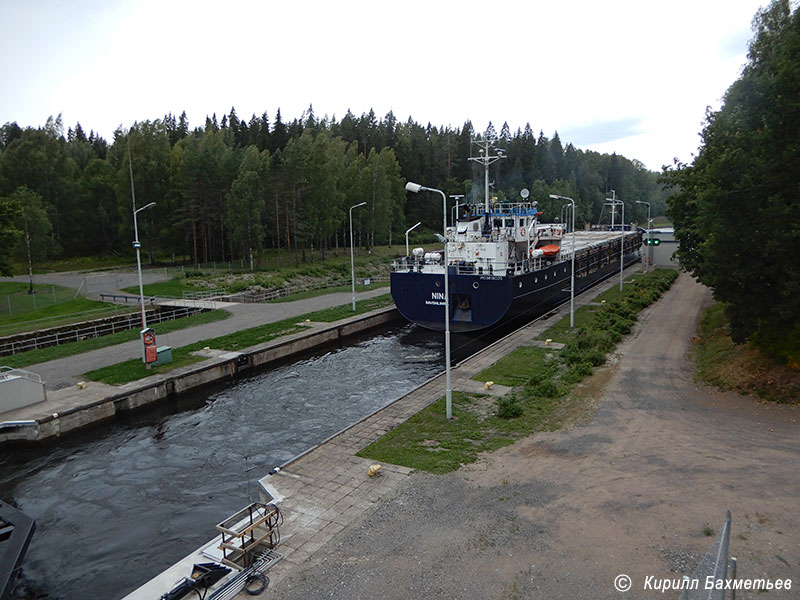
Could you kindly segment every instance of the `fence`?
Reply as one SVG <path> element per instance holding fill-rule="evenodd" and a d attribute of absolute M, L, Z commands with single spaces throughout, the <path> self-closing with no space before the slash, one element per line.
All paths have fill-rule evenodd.
<path fill-rule="evenodd" d="M 138 296 L 133 296 L 126 294 L 114 294 L 100 293 L 99 295 L 101 300 L 114 303 L 120 303 L 121 300 L 126 306 L 129 302 L 132 304 L 140 304 L 142 299 Z M 153 305 L 155 301 L 155 297 L 145 297 L 144 302 Z"/>
<path fill-rule="evenodd" d="M 14 368 L 3 366 L 0 369 L 0 380 L 8 379 L 12 377 L 22 377 L 36 383 L 42 383 L 41 376 L 37 374 L 21 369 Z"/>
<path fill-rule="evenodd" d="M 0 339 L 0 356 L 14 355 L 22 352 L 79 341 L 85 339 L 98 337 L 141 327 L 141 316 L 138 311 L 121 317 L 77 324 L 73 327 L 59 329 L 58 331 L 38 331 L 31 334 L 16 336 L 12 339 Z M 189 306 L 187 307 L 177 307 L 166 310 L 148 312 L 147 317 L 148 325 L 192 315 L 205 311 L 200 307 Z"/>
<path fill-rule="evenodd" d="M 215 299 L 226 294 L 225 289 L 215 289 L 217 290 L 199 291 L 188 291 L 186 290 L 182 291 L 182 299 L 195 300 L 204 300 Z"/>
<path fill-rule="evenodd" d="M 344 280 L 331 281 L 310 285 L 303 285 L 289 286 L 254 294 L 250 293 L 243 293 L 229 294 L 217 297 L 214 299 L 221 301 L 247 303 L 259 303 L 277 300 L 291 295 L 339 287 L 351 286 L 351 279 L 342 279 Z M 356 280 L 356 285 L 370 285 L 373 283 L 386 283 L 391 280 L 388 276 L 380 275 L 360 280 Z"/>
<path fill-rule="evenodd" d="M 52 285 L 48 286 L 37 284 L 35 287 L 35 294 L 29 294 L 26 290 L 21 292 L 6 294 L 4 301 L 0 301 L 0 314 L 6 314 L 10 316 L 18 315 L 34 311 L 38 309 L 53 305 L 73 299 L 73 291 L 69 289 Z"/>
<path fill-rule="evenodd" d="M 729 559 L 729 547 L 731 523 L 731 512 L 727 511 L 725 521 L 714 542 L 709 550 L 704 556 L 693 572 L 690 577 L 684 577 L 687 589 L 682 590 L 679 600 L 725 600 L 726 595 L 723 583 L 722 589 L 705 589 L 708 578 L 713 578 L 714 582 L 720 581 L 724 582 L 727 578 L 727 571 Z M 732 558 L 732 579 L 736 578 L 736 559 Z M 735 600 L 735 590 L 731 595 L 731 600 Z"/>

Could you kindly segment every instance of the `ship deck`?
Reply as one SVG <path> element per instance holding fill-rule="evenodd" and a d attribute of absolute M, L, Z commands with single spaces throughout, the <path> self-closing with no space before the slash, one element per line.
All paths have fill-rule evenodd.
<path fill-rule="evenodd" d="M 574 232 L 574 251 L 578 253 L 588 248 L 599 245 L 605 242 L 609 242 L 617 240 L 621 237 L 621 232 L 617 231 L 590 231 L 578 230 Z M 570 256 L 573 251 L 573 233 L 566 233 L 561 239 L 561 257 Z M 637 231 L 625 231 L 625 236 L 635 236 Z"/>

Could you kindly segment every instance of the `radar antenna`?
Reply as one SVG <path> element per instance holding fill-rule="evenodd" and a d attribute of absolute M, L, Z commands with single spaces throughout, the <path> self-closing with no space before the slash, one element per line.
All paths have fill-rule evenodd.
<path fill-rule="evenodd" d="M 489 188 L 489 166 L 498 160 L 507 158 L 503 149 L 496 149 L 497 155 L 490 155 L 491 146 L 491 142 L 488 138 L 484 140 L 473 140 L 473 143 L 479 146 L 479 157 L 469 157 L 468 160 L 474 162 L 484 165 L 485 193 L 485 209 L 487 220 L 490 211 Z"/>

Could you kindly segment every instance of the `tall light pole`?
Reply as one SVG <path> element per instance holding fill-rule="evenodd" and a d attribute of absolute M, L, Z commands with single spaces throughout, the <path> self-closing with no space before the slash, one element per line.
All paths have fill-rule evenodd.
<path fill-rule="evenodd" d="M 134 228 L 134 237 L 133 246 L 136 250 L 137 267 L 139 288 L 142 331 L 147 328 L 145 307 L 144 302 L 142 274 L 141 269 L 140 250 L 141 244 L 139 240 L 138 233 L 137 214 L 142 211 L 156 205 L 156 203 L 152 202 L 138 209 L 136 207 L 131 155 L 130 154 L 130 146 L 128 146 L 129 160 L 129 171 L 131 183 L 132 207 L 132 212 Z M 149 370 L 150 366 L 146 359 L 146 353 L 144 339 L 142 338 L 143 361 Z"/>
<path fill-rule="evenodd" d="M 646 272 L 649 272 L 649 266 L 651 262 L 651 236 L 650 213 L 651 207 L 649 202 L 645 201 L 634 201 L 638 204 L 643 204 L 647 205 L 648 212 L 647 223 L 647 257 Z"/>
<path fill-rule="evenodd" d="M 570 204 L 564 204 L 566 205 L 562 205 L 560 213 L 560 218 L 562 218 L 562 223 L 566 225 L 565 226 L 566 228 L 567 216 L 568 216 L 566 211 L 564 209 L 569 210 Z M 552 194 L 550 198 L 557 199 L 561 199 L 562 197 L 561 196 L 557 196 L 554 198 Z"/>
<path fill-rule="evenodd" d="M 615 190 L 610 190 L 612 194 L 612 198 L 605 198 L 606 202 L 611 204 L 612 208 L 611 209 L 611 229 L 613 232 L 614 226 L 615 209 L 614 207 L 617 202 L 615 194 Z"/>
<path fill-rule="evenodd" d="M 146 329 L 147 325 L 146 320 L 146 314 L 144 304 L 143 287 L 141 266 L 140 253 L 140 249 L 141 245 L 138 236 L 137 213 L 156 205 L 156 202 L 152 202 L 136 210 L 134 203 L 133 216 L 134 230 L 135 238 L 133 242 L 133 246 L 136 250 L 137 264 L 138 277 L 140 296 L 141 313 L 142 321 L 142 329 Z"/>
<path fill-rule="evenodd" d="M 622 209 L 621 219 L 622 217 L 621 228 L 621 237 L 620 244 L 621 242 L 620 261 L 620 274 L 619 289 L 621 293 L 623 286 L 623 278 L 624 256 L 624 243 L 625 231 L 624 227 L 625 221 L 624 215 L 625 209 L 625 205 L 623 201 L 619 201 Z"/>
<path fill-rule="evenodd" d="M 446 419 L 452 419 L 452 394 L 450 360 L 450 328 L 449 323 L 450 319 L 449 302 L 449 277 L 448 240 L 446 239 L 447 225 L 447 198 L 443 191 L 433 188 L 428 188 L 412 182 L 408 182 L 405 187 L 406 190 L 413 193 L 426 192 L 435 192 L 441 194 L 443 201 L 443 232 L 445 236 L 444 245 L 444 280 L 445 310 L 444 314 L 445 330 L 445 351 L 446 373 Z"/>
<path fill-rule="evenodd" d="M 356 311 L 355 290 L 354 263 L 354 252 L 353 248 L 354 244 L 353 238 L 353 234 L 352 213 L 353 209 L 367 204 L 365 201 L 356 205 L 350 207 L 349 212 L 350 234 L 350 243 L 351 265 L 351 277 L 352 299 L 352 309 L 354 313 Z"/>
<path fill-rule="evenodd" d="M 622 291 L 623 287 L 624 246 L 625 229 L 624 228 L 624 214 L 625 206 L 623 201 L 613 198 L 615 199 L 606 199 L 612 201 L 612 207 L 616 205 L 616 204 L 620 204 L 622 208 L 621 237 L 620 262 L 620 271 L 619 290 Z M 612 211 L 612 216 L 614 214 Z"/>
<path fill-rule="evenodd" d="M 575 227 L 575 203 L 572 198 L 551 194 L 549 198 L 559 200 L 566 200 L 571 203 L 572 213 L 572 231 L 571 235 L 572 247 L 571 269 L 570 286 L 570 327 L 574 328 L 574 303 L 575 281 Z"/>
<path fill-rule="evenodd" d="M 409 233 L 414 229 L 420 225 L 421 225 L 421 222 L 417 222 L 416 224 L 407 230 L 406 230 L 405 234 L 406 246 L 406 257 L 410 256 L 409 243 Z"/>
<path fill-rule="evenodd" d="M 453 220 L 452 219 L 453 226 L 457 226 L 456 225 L 458 218 L 458 214 L 459 200 L 465 197 L 463 194 L 454 194 L 449 196 L 450 198 L 455 200 L 455 205 L 453 209 L 454 213 Z"/>

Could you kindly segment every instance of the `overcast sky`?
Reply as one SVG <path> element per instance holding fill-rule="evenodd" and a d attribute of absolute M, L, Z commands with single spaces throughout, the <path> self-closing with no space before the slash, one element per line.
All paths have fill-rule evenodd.
<path fill-rule="evenodd" d="M 79 123 L 112 141 L 115 127 L 186 111 L 191 127 L 203 125 L 206 115 L 228 113 L 233 105 L 241 119 L 266 112 L 272 122 L 279 107 L 284 121 L 295 119 L 312 103 L 315 115 L 342 118 L 348 108 L 357 116 L 372 108 L 380 118 L 391 109 L 399 120 L 459 127 L 468 119 L 481 133 L 491 120 L 498 131 L 505 120 L 513 131 L 527 123 L 550 138 L 556 130 L 564 143 L 601 152 L 617 152 L 657 170 L 677 157 L 688 162 L 696 151 L 706 107 L 718 108 L 724 92 L 739 75 L 745 60 L 753 16 L 763 3 L 758 0 L 567 0 L 417 1 L 266 1 L 230 0 L 219 2 L 171 0 L 0 0 L 0 66 L 1 72 L 0 123 L 15 121 L 22 127 L 43 125 L 48 116 L 62 113 L 65 127 Z"/>

